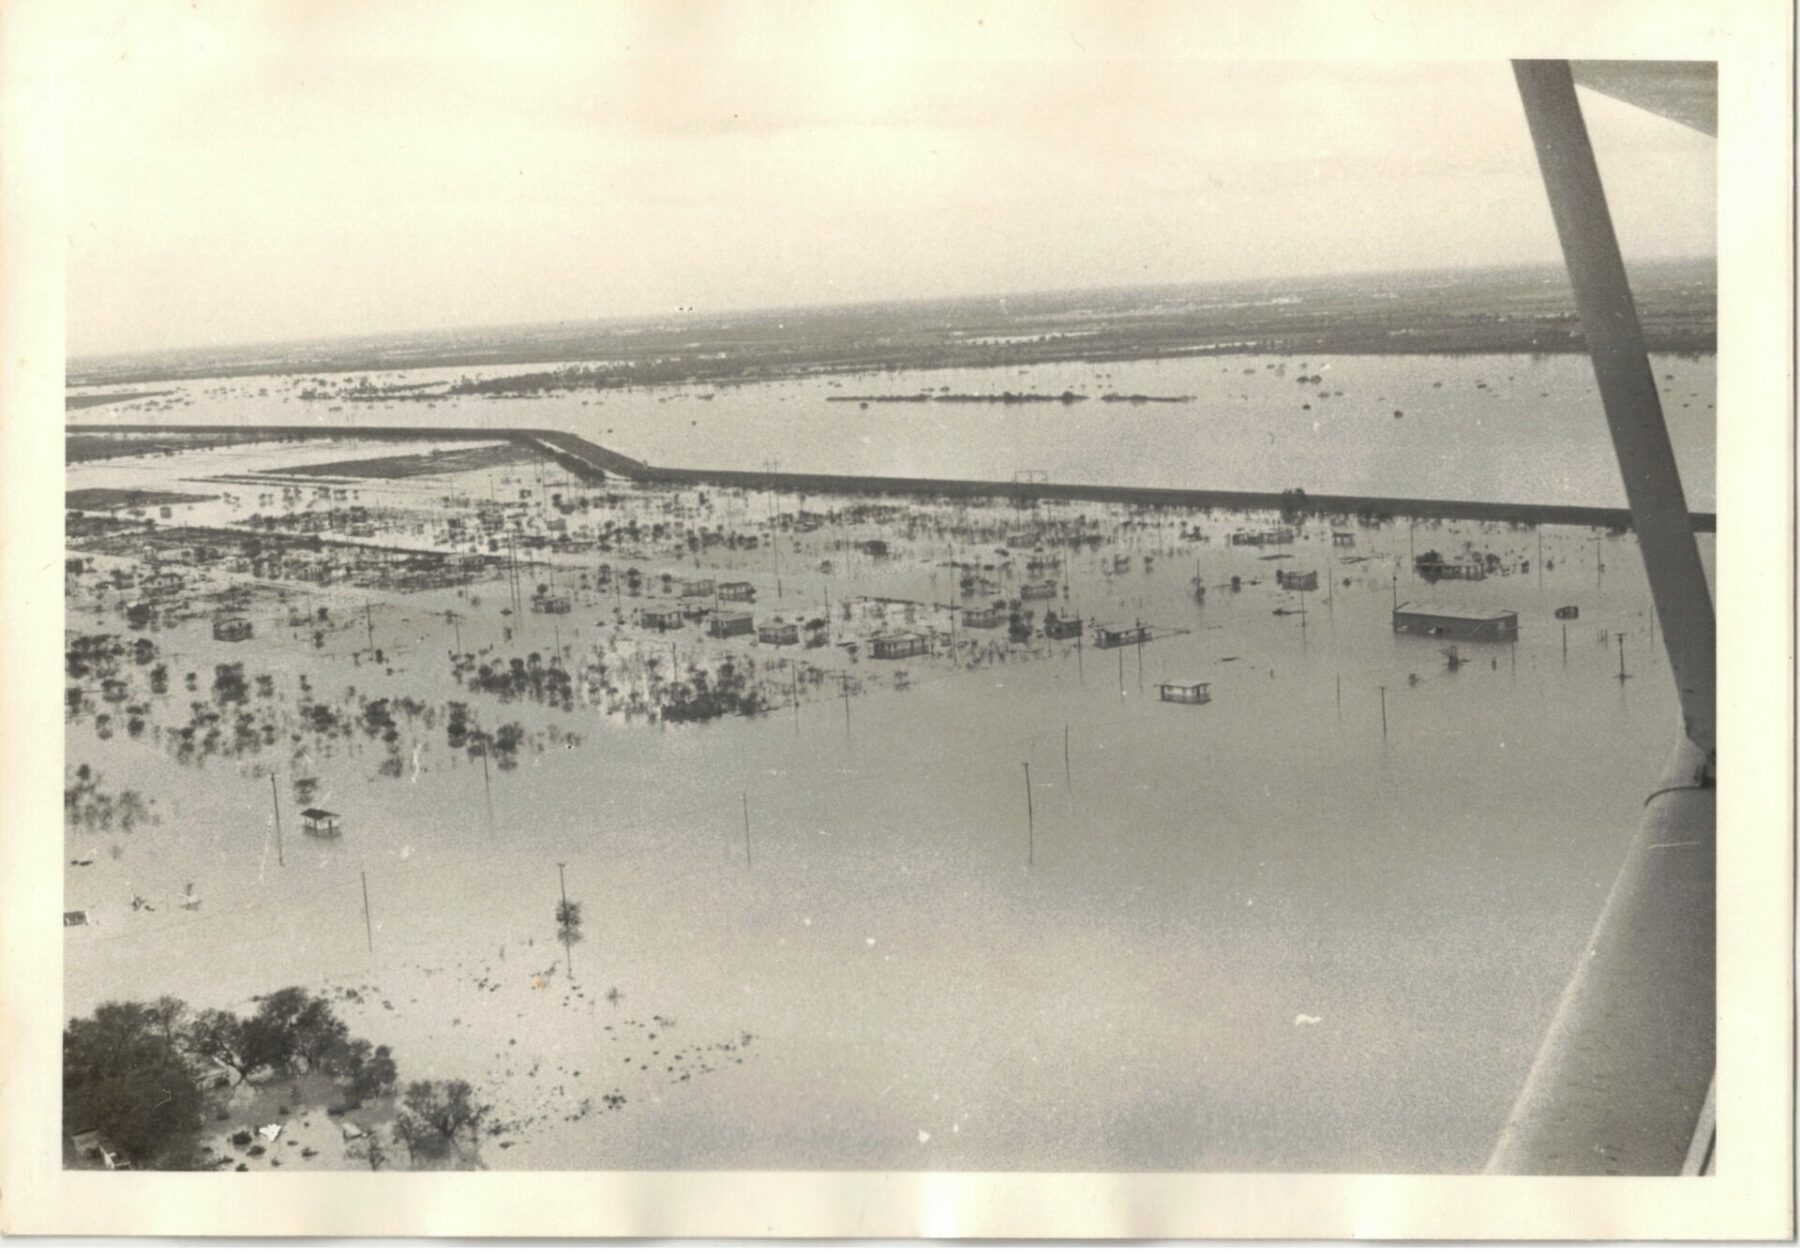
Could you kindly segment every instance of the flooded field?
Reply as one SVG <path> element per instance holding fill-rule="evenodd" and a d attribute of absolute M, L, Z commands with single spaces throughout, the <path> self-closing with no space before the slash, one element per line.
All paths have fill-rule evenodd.
<path fill-rule="evenodd" d="M 1674 737 L 1677 712 L 1633 538 L 1579 530 L 1311 517 L 1265 545 L 1230 541 L 1280 519 L 1097 506 L 872 501 L 572 483 L 557 469 L 446 441 L 440 474 L 411 461 L 422 446 L 327 440 L 243 445 L 71 466 L 70 491 L 182 493 L 70 520 L 66 907 L 87 920 L 66 930 L 65 1013 L 162 993 L 221 1007 L 294 983 L 330 995 L 355 1034 L 392 1047 L 403 1078 L 466 1078 L 495 1109 L 480 1159 L 489 1168 L 1476 1171 L 1492 1147 Z M 355 421 L 564 425 L 649 461 L 1005 477 L 1029 427 L 1051 478 L 1617 503 L 1616 474 L 1580 359 L 1332 362 L 1330 398 L 1251 361 L 1047 369 L 1031 386 L 1196 394 L 1206 405 L 870 406 L 829 402 L 830 380 L 684 395 L 328 407 L 245 384 L 199 385 L 170 421 Z M 1711 361 L 1659 363 L 1696 509 L 1711 507 L 1710 434 Z M 1467 611 L 1517 611 L 1516 645 L 1397 636 L 1393 606 L 1427 599 Z M 1413 559 L 1435 553 L 1486 577 L 1426 583 Z M 554 913 L 563 893 L 582 906 L 581 938 L 564 948 Z M 1208 682 L 1206 705 L 1160 701 L 1159 683 Z M 1102 648 L 1104 626 L 1149 629 L 1144 644 Z M 912 378 L 842 381 L 857 393 L 925 387 Z M 341 463 L 380 457 L 401 477 L 349 476 Z M 330 811 L 336 826 L 305 831 L 303 808 Z M 1173 431 L 1214 459 L 1157 447 Z M 957 392 L 1003 385 L 945 374 Z M 94 421 L 145 417 L 101 406 Z"/>
<path fill-rule="evenodd" d="M 1267 491 L 1297 486 L 1313 493 L 1470 499 L 1615 507 L 1625 503 L 1589 361 L 1577 354 L 1541 356 L 1344 356 L 1316 359 L 1238 356 L 966 370 L 909 370 L 731 386 L 649 388 L 629 391 L 549 390 L 514 396 L 428 394 L 483 372 L 437 369 L 360 376 L 213 380 L 177 384 L 173 395 L 83 410 L 70 418 L 73 431 L 83 422 L 289 423 L 556 427 L 656 465 L 1007 480 L 1024 471 L 1058 482 Z M 1715 361 L 1709 356 L 1655 358 L 1653 362 L 1691 509 L 1714 509 Z M 845 400 L 849 396 L 998 396 L 1009 393 L 1080 400 L 1043 403 L 868 403 Z M 366 380 L 390 394 L 360 402 L 340 394 Z M 404 387 L 426 399 L 400 399 Z"/>

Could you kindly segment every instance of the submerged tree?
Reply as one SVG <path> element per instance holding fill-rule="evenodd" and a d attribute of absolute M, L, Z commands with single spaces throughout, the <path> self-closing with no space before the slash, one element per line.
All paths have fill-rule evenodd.
<path fill-rule="evenodd" d="M 472 1085 L 462 1080 L 416 1081 L 406 1087 L 400 1112 L 394 1122 L 394 1133 L 415 1156 L 439 1156 L 458 1147 L 464 1135 L 472 1142 L 479 1138 L 482 1122 L 492 1110 L 492 1106 L 478 1102 Z"/>
<path fill-rule="evenodd" d="M 92 1129 L 114 1140 L 138 1165 L 177 1168 L 190 1166 L 201 1121 L 202 1093 L 180 1043 L 187 1009 L 176 999 L 165 998 L 155 1003 L 111 1002 L 101 1004 L 90 1018 L 71 1019 L 63 1037 L 63 1130 L 68 1135 Z"/>
<path fill-rule="evenodd" d="M 557 937 L 566 944 L 582 940 L 582 909 L 580 901 L 560 901 L 555 910 L 555 919 L 558 926 Z"/>

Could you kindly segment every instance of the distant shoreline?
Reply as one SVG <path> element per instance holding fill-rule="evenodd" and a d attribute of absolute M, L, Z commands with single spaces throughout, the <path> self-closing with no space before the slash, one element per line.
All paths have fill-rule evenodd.
<path fill-rule="evenodd" d="M 904 371 L 1110 363 L 1212 356 L 1557 355 L 1586 352 L 1570 292 L 1561 269 L 1548 268 L 1432 275 L 1362 276 L 1279 286 L 1263 283 L 1219 284 L 750 313 L 699 319 L 492 329 L 274 345 L 224 347 L 73 359 L 66 373 L 69 388 L 260 376 L 384 375 L 418 369 L 538 367 L 530 372 L 451 381 L 460 394 L 529 395 L 552 390 L 688 386 L 729 387 L 795 379 Z M 1634 266 L 1633 286 L 1648 348 L 1656 354 L 1709 355 L 1716 350 L 1716 294 L 1711 262 L 1665 261 Z"/>

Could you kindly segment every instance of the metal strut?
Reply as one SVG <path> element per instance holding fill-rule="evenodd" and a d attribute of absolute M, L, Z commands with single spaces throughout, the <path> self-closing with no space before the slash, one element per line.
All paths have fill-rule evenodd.
<path fill-rule="evenodd" d="M 1714 610 L 1633 297 L 1569 65 L 1567 61 L 1514 61 L 1513 67 L 1542 174 L 1612 439 L 1655 606 L 1678 691 L 1686 736 L 1703 750 L 1708 774 L 1716 756 Z"/>

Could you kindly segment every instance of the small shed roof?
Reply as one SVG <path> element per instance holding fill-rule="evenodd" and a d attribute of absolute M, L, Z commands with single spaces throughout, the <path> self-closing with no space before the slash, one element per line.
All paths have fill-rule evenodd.
<path fill-rule="evenodd" d="M 313 820 L 328 818 L 336 818 L 341 816 L 333 812 L 317 808 L 309 808 L 302 811 L 302 817 Z"/>

